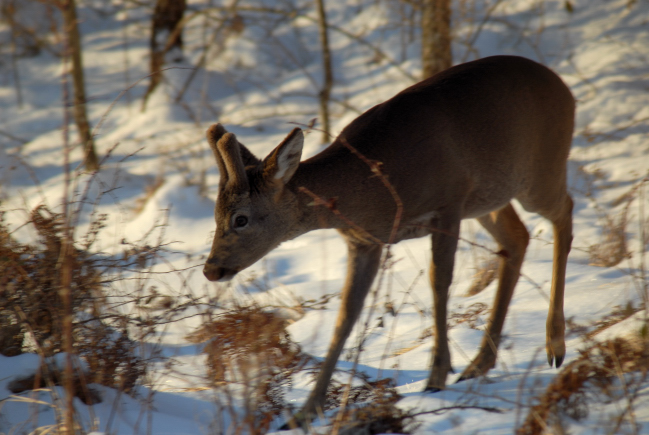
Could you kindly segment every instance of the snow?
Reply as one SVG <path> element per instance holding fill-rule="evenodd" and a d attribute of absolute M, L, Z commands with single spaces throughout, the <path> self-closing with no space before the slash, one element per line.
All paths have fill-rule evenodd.
<path fill-rule="evenodd" d="M 319 359 L 325 356 L 340 302 L 335 296 L 320 309 L 296 310 L 300 301 L 317 300 L 340 290 L 345 276 L 346 248 L 334 230 L 314 231 L 282 245 L 227 284 L 209 283 L 201 273 L 215 227 L 213 213 L 219 175 L 203 134 L 213 122 L 221 122 L 257 155 L 263 158 L 296 125 L 306 125 L 318 114 L 318 87 L 322 77 L 318 44 L 315 13 L 305 1 L 282 2 L 300 5 L 300 18 L 277 17 L 267 22 L 247 21 L 243 32 L 219 42 L 179 102 L 175 101 L 213 30 L 196 18 L 185 30 L 185 59 L 179 67 L 165 71 L 166 80 L 140 111 L 148 73 L 148 22 L 142 8 L 130 5 L 116 14 L 98 13 L 106 2 L 79 1 L 90 121 L 95 126 L 102 122 L 96 138 L 100 157 L 112 150 L 96 177 L 77 170 L 83 156 L 77 146 L 70 155 L 73 183 L 79 195 L 88 187 L 89 203 L 97 198 L 96 213 L 106 213 L 107 222 L 94 249 L 105 255 L 121 253 L 127 242 L 169 243 L 170 252 L 163 253 L 147 283 L 179 300 L 188 295 L 275 307 L 293 321 L 287 330 L 304 351 Z M 574 199 L 574 238 L 566 279 L 565 315 L 578 324 L 589 325 L 629 302 L 636 307 L 646 298 L 639 289 L 648 279 L 639 275 L 649 244 L 638 228 L 648 229 L 647 184 L 637 188 L 649 170 L 648 110 L 649 3 L 624 0 L 573 0 L 574 12 L 567 12 L 564 1 L 504 0 L 491 10 L 495 2 L 457 2 L 475 5 L 470 12 L 455 4 L 454 16 L 475 17 L 455 22 L 454 58 L 458 61 L 496 54 L 518 54 L 544 62 L 562 76 L 578 100 L 576 131 L 569 164 L 569 187 Z M 547 366 L 544 344 L 552 262 L 552 228 L 546 221 L 515 206 L 532 237 L 507 319 L 497 364 L 487 377 L 453 384 L 457 375 L 450 375 L 448 389 L 435 394 L 423 394 L 433 339 L 418 339 L 432 324 L 432 304 L 427 272 L 431 242 L 426 238 L 404 242 L 391 248 L 396 261 L 377 294 L 368 296 L 362 317 L 349 338 L 338 368 L 351 369 L 350 356 L 367 320 L 369 327 L 358 368 L 371 376 L 393 377 L 403 395 L 398 407 L 420 413 L 418 433 L 511 433 L 521 424 L 535 398 L 544 391 L 558 371 Z M 33 242 L 36 233 L 25 224 L 30 210 L 41 203 L 59 211 L 64 197 L 63 121 L 60 59 L 43 50 L 38 56 L 17 58 L 23 102 L 19 104 L 9 62 L 0 64 L 0 209 L 17 239 Z M 90 407 L 74 399 L 79 421 L 88 433 L 223 434 L 236 427 L 222 397 L 207 387 L 205 359 L 200 348 L 185 337 L 202 323 L 197 315 L 164 326 L 145 344 L 174 360 L 173 369 L 158 361 L 135 397 L 96 385 L 104 401 Z M 330 33 L 336 79 L 331 106 L 334 135 L 363 111 L 410 85 L 420 69 L 418 40 L 405 38 L 397 8 L 392 2 L 327 0 L 331 24 L 379 47 L 389 59 L 379 60 L 371 47 L 332 28 Z M 13 379 L 33 372 L 39 364 L 38 355 L 25 354 L 12 358 L 0 356 L 0 433 L 21 433 L 56 423 L 54 410 L 62 388 L 12 395 L 6 387 Z M 618 217 L 627 203 L 615 201 L 635 188 L 629 207 L 627 230 L 629 258 L 613 268 L 591 266 L 588 249 L 601 243 L 605 216 Z M 487 251 L 460 242 L 448 312 L 460 314 L 476 303 L 492 304 L 495 283 L 477 295 L 464 297 L 479 258 Z M 465 322 L 453 326 L 449 332 L 453 367 L 459 374 L 478 350 L 486 317 L 483 313 L 472 330 Z M 593 403 L 588 416 L 578 421 L 565 415 L 563 424 L 573 433 L 603 433 L 611 428 L 610 417 L 626 403 Z M 605 331 L 601 338 L 635 335 L 647 317 L 644 310 Z M 649 383 L 644 384 L 634 405 L 634 419 L 645 431 L 649 422 Z M 300 374 L 286 397 L 298 408 L 312 388 L 308 377 Z M 463 222 L 462 237 L 493 249 L 494 245 L 475 222 Z M 576 358 L 585 341 L 575 334 L 568 336 L 565 365 Z M 322 150 L 319 132 L 307 134 L 303 159 Z M 91 219 L 89 205 L 80 214 L 77 236 L 85 234 Z M 206 7 L 212 1 L 190 0 L 193 11 Z M 398 307 L 396 317 L 384 311 L 386 299 Z M 74 142 L 77 131 L 71 123 L 68 133 Z M 6 36 L 7 26 L 0 23 L 0 35 Z M 275 431 L 284 422 L 277 420 L 270 428 Z M 203 173 L 208 195 L 200 188 Z M 485 407 L 498 408 L 502 413 L 486 412 Z M 488 9 L 491 15 L 480 25 Z"/>

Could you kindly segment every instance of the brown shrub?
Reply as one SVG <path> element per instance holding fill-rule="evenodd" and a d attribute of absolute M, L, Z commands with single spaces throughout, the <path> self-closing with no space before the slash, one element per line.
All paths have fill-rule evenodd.
<path fill-rule="evenodd" d="M 61 252 L 63 244 L 63 219 L 61 215 L 51 212 L 46 206 L 39 206 L 32 211 L 29 224 L 33 225 L 38 235 L 37 243 L 32 245 L 20 243 L 12 238 L 0 215 L 0 318 L 0 353 L 9 356 L 17 355 L 25 351 L 36 351 L 47 359 L 63 351 L 63 322 L 64 312 L 60 292 L 62 287 Z M 72 330 L 74 349 L 87 363 L 92 372 L 89 381 L 129 391 L 145 370 L 144 363 L 135 353 L 135 345 L 124 331 L 120 333 L 101 320 L 103 285 L 100 264 L 86 249 L 70 249 L 70 268 L 71 308 L 74 315 Z M 93 232 L 101 229 L 101 219 L 90 227 Z"/>
<path fill-rule="evenodd" d="M 375 381 L 370 381 L 367 375 L 360 373 L 355 376 L 363 382 L 359 385 L 350 387 L 347 401 L 348 405 L 336 419 L 340 425 L 339 434 L 354 434 L 407 433 L 413 429 L 414 417 L 410 411 L 405 411 L 397 407 L 396 403 L 403 397 L 396 391 L 394 381 L 389 378 L 380 379 Z M 339 407 L 348 386 L 332 380 L 328 390 L 325 408 L 330 409 Z"/>
<path fill-rule="evenodd" d="M 548 387 L 543 395 L 538 398 L 539 403 L 531 408 L 523 425 L 517 430 L 517 434 L 534 435 L 544 433 L 550 421 L 560 422 L 560 415 L 564 414 L 576 419 L 581 419 L 588 415 L 588 403 L 594 403 L 586 397 L 590 391 L 596 391 L 615 400 L 613 383 L 622 373 L 639 372 L 640 376 L 639 384 L 646 381 L 649 368 L 649 349 L 646 341 L 634 342 L 618 338 L 596 344 L 585 350 L 580 352 L 580 357 L 566 366 Z M 625 411 L 617 419 L 617 425 L 621 424 Z"/>
<path fill-rule="evenodd" d="M 284 398 L 286 389 L 291 387 L 292 375 L 302 370 L 311 359 L 302 352 L 298 344 L 292 341 L 286 329 L 286 321 L 257 306 L 240 307 L 220 315 L 214 321 L 204 324 L 196 331 L 188 336 L 188 340 L 195 343 L 205 343 L 204 352 L 207 356 L 208 373 L 211 381 L 215 387 L 230 391 L 227 387 L 236 385 L 241 389 L 244 409 L 243 424 L 254 433 L 263 433 L 268 429 L 272 420 L 288 407 Z"/>

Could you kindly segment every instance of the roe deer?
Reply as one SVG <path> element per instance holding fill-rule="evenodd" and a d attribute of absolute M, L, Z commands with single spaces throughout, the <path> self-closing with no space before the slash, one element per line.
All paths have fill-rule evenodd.
<path fill-rule="evenodd" d="M 563 302 L 566 265 L 572 239 L 572 200 L 566 189 L 566 168 L 573 130 L 575 102 L 570 90 L 554 72 L 532 60 L 511 56 L 495 56 L 458 65 L 410 87 L 385 102 L 371 108 L 347 126 L 329 148 L 301 163 L 303 132 L 296 127 L 264 160 L 259 160 L 218 123 L 207 130 L 207 138 L 215 156 L 221 176 L 215 210 L 217 227 L 211 252 L 203 270 L 210 281 L 227 280 L 283 242 L 315 229 L 336 228 L 348 243 L 348 270 L 334 336 L 316 384 L 302 411 L 310 415 L 323 406 L 327 387 L 345 342 L 362 309 L 364 300 L 378 271 L 383 245 L 430 234 L 432 239 L 431 285 L 433 290 L 435 325 L 433 359 L 426 390 L 443 389 L 451 364 L 447 335 L 447 304 L 461 219 L 476 218 L 498 243 L 501 254 L 498 285 L 493 310 L 477 356 L 461 374 L 460 380 L 483 375 L 494 366 L 503 325 L 530 236 L 509 201 L 516 198 L 525 210 L 540 214 L 552 223 L 554 231 L 554 259 L 546 341 L 548 364 L 560 367 L 565 355 Z M 390 184 L 374 174 L 367 160 L 379 163 Z M 315 206 L 313 195 L 328 201 L 329 207 Z M 402 213 L 393 235 L 396 212 Z"/>

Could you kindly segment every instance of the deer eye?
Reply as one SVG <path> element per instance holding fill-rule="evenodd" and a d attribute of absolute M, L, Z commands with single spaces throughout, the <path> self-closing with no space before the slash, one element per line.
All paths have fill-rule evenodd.
<path fill-rule="evenodd" d="M 235 217 L 234 222 L 234 228 L 241 228 L 247 225 L 248 223 L 248 219 L 247 217 L 242 215 L 239 215 Z"/>

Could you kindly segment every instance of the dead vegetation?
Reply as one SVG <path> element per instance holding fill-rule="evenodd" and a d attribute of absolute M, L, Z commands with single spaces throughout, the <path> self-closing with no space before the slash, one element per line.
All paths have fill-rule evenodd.
<path fill-rule="evenodd" d="M 576 420 L 585 419 L 589 413 L 589 408 L 595 404 L 608 403 L 619 401 L 621 410 L 617 416 L 612 416 L 607 420 L 612 426 L 610 433 L 619 433 L 623 425 L 638 426 L 634 419 L 634 401 L 640 388 L 647 379 L 649 367 L 649 348 L 646 336 L 634 341 L 618 338 L 598 343 L 580 352 L 580 356 L 565 367 L 555 378 L 541 396 L 537 398 L 538 403 L 531 408 L 525 421 L 516 433 L 529 435 L 554 432 L 552 428 L 561 427 L 564 415 Z M 625 375 L 632 373 L 636 376 L 632 379 L 625 379 Z M 633 433 L 639 433 L 636 429 Z"/>
<path fill-rule="evenodd" d="M 63 369 L 53 364 L 43 364 L 36 373 L 23 377 L 12 380 L 6 388 L 14 394 L 19 394 L 31 390 L 36 390 L 44 388 L 52 388 L 55 386 L 65 386 Z M 88 374 L 78 370 L 74 377 L 73 384 L 73 390 L 74 396 L 81 400 L 84 404 L 89 405 L 100 403 L 102 399 L 101 395 L 93 388 L 89 386 Z"/>
<path fill-rule="evenodd" d="M 595 191 L 605 189 L 612 186 L 608 184 L 596 187 L 595 182 L 602 182 L 606 177 L 606 173 L 598 168 L 589 171 L 580 166 L 579 173 L 587 186 L 583 193 L 591 202 L 598 213 L 601 226 L 601 239 L 587 248 L 590 259 L 590 265 L 601 267 L 613 267 L 618 265 L 624 260 L 630 258 L 632 254 L 628 247 L 628 232 L 633 230 L 628 228 L 629 224 L 632 219 L 631 212 L 631 206 L 636 202 L 640 207 L 640 227 L 639 235 L 643 245 L 642 249 L 646 249 L 646 239 L 642 234 L 645 230 L 642 226 L 647 226 L 647 222 L 643 222 L 644 218 L 643 213 L 644 199 L 644 187 L 648 180 L 646 177 L 635 183 L 626 191 L 607 204 L 601 204 L 595 198 Z"/>
<path fill-rule="evenodd" d="M 500 261 L 499 257 L 495 256 L 491 256 L 491 257 L 483 261 L 478 267 L 472 279 L 472 281 L 465 295 L 466 296 L 472 296 L 481 292 L 492 282 L 496 279 L 499 267 Z"/>
<path fill-rule="evenodd" d="M 0 285 L 0 353 L 7 356 L 14 356 L 26 352 L 37 352 L 47 361 L 63 351 L 64 333 L 62 329 L 64 312 L 59 292 L 62 287 L 61 254 L 63 243 L 63 229 L 62 216 L 52 212 L 45 206 L 39 206 L 31 212 L 29 224 L 36 230 L 38 241 L 34 244 L 24 244 L 15 240 L 0 218 Z M 97 383 L 128 392 L 132 390 L 138 380 L 146 372 L 145 363 L 137 354 L 135 342 L 130 339 L 124 327 L 108 323 L 103 317 L 104 287 L 107 283 L 102 276 L 106 261 L 98 259 L 83 249 L 74 248 L 71 255 L 71 297 L 74 316 L 72 327 L 73 348 L 86 364 L 89 370 L 85 373 L 77 372 L 76 382 Z M 49 363 L 45 363 L 35 375 L 16 383 L 14 392 L 49 385 L 59 385 L 61 376 L 56 368 Z M 97 231 L 101 226 L 101 222 L 92 227 Z"/>
<path fill-rule="evenodd" d="M 256 306 L 235 308 L 217 316 L 213 320 L 206 322 L 197 330 L 186 338 L 192 343 L 204 343 L 204 352 L 207 357 L 209 383 L 215 389 L 222 392 L 226 401 L 232 403 L 240 396 L 244 415 L 233 420 L 252 433 L 263 433 L 269 430 L 270 425 L 288 406 L 285 399 L 285 391 L 291 387 L 292 376 L 303 369 L 311 360 L 291 338 L 286 329 L 286 321 L 278 317 L 273 313 Z"/>
<path fill-rule="evenodd" d="M 388 378 L 371 381 L 365 374 L 358 376 L 363 382 L 359 385 L 350 387 L 349 395 L 347 400 L 348 406 L 335 418 L 339 425 L 338 433 L 342 435 L 396 433 L 410 433 L 417 427 L 412 412 L 404 410 L 395 405 L 403 397 L 396 392 L 394 380 Z M 334 382 L 329 387 L 327 402 L 332 408 L 340 406 L 347 386 Z"/>
<path fill-rule="evenodd" d="M 2 340 L 8 346 L 0 350 L 3 354 L 12 356 L 22 353 L 25 335 L 29 334 L 34 340 L 35 347 L 41 350 L 45 356 L 50 356 L 61 351 L 62 342 L 61 319 L 63 314 L 58 291 L 61 286 L 60 259 L 62 244 L 62 230 L 60 216 L 52 213 L 44 207 L 38 207 L 31 212 L 31 223 L 38 233 L 39 239 L 37 247 L 18 243 L 10 235 L 8 229 L 3 226 L 0 250 L 3 274 L 0 278 L 0 309 L 3 313 L 2 322 L 10 329 L 16 329 L 12 342 L 6 335 Z M 100 277 L 92 259 L 82 251 L 74 250 L 72 264 L 72 280 L 75 284 L 73 307 L 75 311 L 93 312 L 95 308 L 93 302 L 101 291 Z M 15 325 L 22 325 L 19 331 Z"/>
<path fill-rule="evenodd" d="M 236 430 L 247 430 L 253 433 L 265 433 L 276 419 L 292 409 L 284 396 L 292 387 L 293 377 L 301 373 L 307 373 L 315 377 L 321 364 L 302 351 L 298 344 L 293 341 L 286 330 L 287 322 L 271 311 L 255 305 L 239 306 L 216 315 L 187 337 L 190 342 L 203 344 L 207 360 L 209 385 L 221 394 L 225 409 L 230 409 Z M 340 433 L 406 433 L 406 427 L 415 423 L 410 412 L 399 409 L 395 404 L 402 398 L 395 390 L 394 380 L 388 379 L 371 380 L 365 373 L 355 373 L 356 384 L 350 387 L 345 383 L 333 381 L 328 389 L 325 410 L 334 410 L 340 406 L 346 393 L 348 406 L 340 416 L 331 417 L 340 422 Z M 236 415 L 234 403 L 243 414 Z"/>
<path fill-rule="evenodd" d="M 582 337 L 587 340 L 593 339 L 596 335 L 613 326 L 627 319 L 637 313 L 646 309 L 645 303 L 635 304 L 629 300 L 626 304 L 614 306 L 612 310 L 607 314 L 596 320 L 589 325 L 579 324 L 572 319 L 567 320 L 569 334 Z"/>
<path fill-rule="evenodd" d="M 618 265 L 625 259 L 629 257 L 627 245 L 627 229 L 629 208 L 633 200 L 633 195 L 624 198 L 626 203 L 622 210 L 616 215 L 608 212 L 602 212 L 601 223 L 602 221 L 602 233 L 600 242 L 589 247 L 590 265 L 601 267 L 612 267 Z"/>
<path fill-rule="evenodd" d="M 465 324 L 472 329 L 479 329 L 479 326 L 485 323 L 483 317 L 491 311 L 487 304 L 478 302 L 472 304 L 465 309 L 461 306 L 458 306 L 458 310 L 450 314 L 449 319 L 449 329 L 461 324 Z"/>

